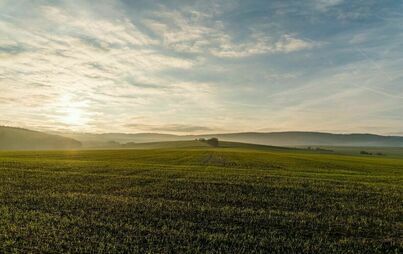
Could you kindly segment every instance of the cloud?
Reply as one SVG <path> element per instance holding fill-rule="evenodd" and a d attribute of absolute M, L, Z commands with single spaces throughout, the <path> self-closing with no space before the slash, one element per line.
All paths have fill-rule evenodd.
<path fill-rule="evenodd" d="M 209 95 L 201 90 L 208 87 L 204 84 L 188 84 L 171 79 L 158 77 L 159 72 L 171 69 L 189 69 L 196 64 L 198 60 L 182 58 L 166 54 L 155 47 L 156 41 L 138 30 L 136 26 L 126 18 L 110 19 L 92 14 L 87 11 L 74 12 L 55 6 L 39 6 L 38 15 L 47 20 L 39 25 L 35 22 L 31 24 L 21 23 L 16 19 L 0 20 L 0 33 L 6 34 L 8 39 L 0 41 L 0 87 L 2 94 L 0 109 L 8 118 L 18 114 L 23 119 L 26 112 L 37 121 L 36 125 L 45 126 L 52 118 L 55 125 L 66 125 L 66 111 L 75 111 L 89 119 L 81 122 L 81 126 L 73 127 L 82 130 L 90 130 L 95 127 L 90 119 L 98 118 L 101 113 L 106 119 L 118 115 L 126 115 L 128 108 L 142 110 L 148 106 L 162 103 L 173 104 L 196 104 L 189 98 L 198 98 Z M 70 96 L 69 102 L 62 103 L 66 96 Z M 84 106 L 79 101 L 88 101 Z M 113 106 L 113 110 L 107 108 Z"/>
<path fill-rule="evenodd" d="M 155 41 L 145 34 L 139 31 L 127 18 L 123 17 L 113 20 L 104 19 L 99 17 L 95 18 L 88 13 L 83 11 L 73 14 L 54 6 L 41 6 L 41 12 L 50 22 L 59 24 L 59 28 L 65 33 L 81 37 L 87 37 L 99 41 L 100 45 L 99 46 L 104 48 L 113 47 L 131 47 L 143 45 L 151 45 L 156 43 Z"/>
<path fill-rule="evenodd" d="M 319 10 L 323 11 L 327 11 L 330 8 L 341 4 L 345 1 L 343 0 L 313 0 L 314 7 Z"/>
<path fill-rule="evenodd" d="M 315 43 L 301 39 L 297 38 L 292 35 L 285 34 L 276 41 L 270 38 L 263 35 L 257 35 L 251 36 L 255 39 L 249 42 L 237 44 L 232 43 L 229 39 L 225 40 L 218 48 L 212 50 L 212 54 L 216 56 L 225 57 L 244 57 L 262 54 L 273 53 L 288 53 L 312 48 L 319 45 L 319 43 Z"/>
<path fill-rule="evenodd" d="M 320 44 L 293 37 L 292 35 L 284 35 L 275 45 L 275 52 L 285 52 L 287 53 L 306 49 L 310 49 Z"/>
<path fill-rule="evenodd" d="M 237 58 L 270 53 L 288 53 L 306 49 L 310 49 L 320 45 L 317 43 L 299 38 L 295 35 L 285 34 L 277 38 L 268 36 L 265 32 L 254 31 L 244 35 L 245 40 L 236 42 L 232 35 L 228 33 L 226 27 L 222 21 L 213 19 L 215 18 L 211 15 L 194 11 L 193 10 L 192 15 L 186 15 L 178 10 L 172 11 L 164 9 L 152 13 L 153 18 L 149 18 L 144 22 L 160 39 L 164 47 L 175 51 L 189 53 L 210 54 L 219 57 L 232 57 Z"/>
<path fill-rule="evenodd" d="M 62 0 L 58 1 L 1 1 L 0 28 L 0 109 L 2 121 L 35 128 L 63 128 L 78 131 L 133 131 L 137 128 L 124 126 L 134 122 L 141 131 L 178 131 L 195 133 L 213 130 L 246 131 L 265 129 L 345 129 L 357 130 L 366 126 L 389 126 L 388 133 L 401 128 L 402 68 L 401 40 L 401 4 L 370 1 L 353 3 L 337 0 L 311 0 L 308 4 L 295 1 L 190 1 L 177 6 L 176 1 L 116 1 L 102 0 L 95 2 Z"/>
<path fill-rule="evenodd" d="M 196 132 L 198 133 L 203 132 L 207 132 L 216 131 L 217 129 L 204 126 L 198 126 L 182 124 L 178 124 L 158 125 L 136 124 L 128 124 L 125 126 L 134 129 L 138 131 L 146 131 L 159 132 L 180 133 L 189 133 Z"/>

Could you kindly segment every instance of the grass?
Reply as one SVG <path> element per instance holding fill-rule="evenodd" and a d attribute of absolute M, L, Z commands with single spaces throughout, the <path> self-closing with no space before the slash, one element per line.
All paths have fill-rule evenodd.
<path fill-rule="evenodd" d="M 253 253 L 401 253 L 403 249 L 402 231 L 403 177 L 403 159 L 394 158 L 325 154 L 296 150 L 231 145 L 227 143 L 224 148 L 197 147 L 174 149 L 123 150 L 8 152 L 0 152 L 0 252 L 77 252 L 108 253 L 147 252 L 151 253 L 198 252 Z"/>

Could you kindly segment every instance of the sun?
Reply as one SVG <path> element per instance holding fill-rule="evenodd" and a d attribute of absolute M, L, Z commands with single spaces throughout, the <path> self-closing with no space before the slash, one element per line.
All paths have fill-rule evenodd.
<path fill-rule="evenodd" d="M 62 117 L 63 122 L 70 125 L 81 125 L 85 122 L 83 118 L 83 112 L 80 108 L 76 108 L 70 107 L 71 108 L 66 108 L 65 114 L 66 115 Z"/>
<path fill-rule="evenodd" d="M 86 106 L 85 102 L 81 101 L 73 100 L 73 98 L 74 97 L 65 95 L 61 97 L 58 101 L 59 109 L 59 121 L 64 124 L 66 125 L 73 126 L 85 126 L 88 120 L 87 117 L 86 109 L 85 111 Z"/>

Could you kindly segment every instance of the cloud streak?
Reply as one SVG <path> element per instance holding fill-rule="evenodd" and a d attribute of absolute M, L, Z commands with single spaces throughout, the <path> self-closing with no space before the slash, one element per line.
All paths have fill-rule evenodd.
<path fill-rule="evenodd" d="M 179 5 L 174 1 L 156 1 L 145 3 L 138 1 L 99 1 L 95 4 L 89 1 L 21 1 L 1 1 L 0 29 L 0 124 L 14 125 L 37 129 L 56 129 L 97 132 L 122 131 L 152 131 L 183 134 L 188 133 L 211 132 L 215 130 L 238 131 L 249 131 L 265 129 L 280 130 L 320 130 L 361 131 L 364 126 L 385 126 L 385 133 L 398 132 L 403 125 L 403 120 L 398 113 L 402 106 L 403 54 L 400 50 L 403 37 L 403 16 L 395 14 L 403 8 L 401 3 L 350 2 L 337 0 L 311 0 L 308 5 L 293 1 L 192 1 Z"/>
<path fill-rule="evenodd" d="M 226 32 L 224 23 L 219 20 L 213 20 L 212 15 L 195 11 L 191 11 L 191 15 L 186 16 L 182 13 L 178 11 L 170 11 L 163 9 L 152 13 L 155 18 L 146 20 L 145 23 L 161 41 L 163 46 L 169 49 L 180 52 L 193 53 L 201 53 L 210 54 L 219 57 L 245 57 L 262 54 L 275 53 L 287 53 L 312 48 L 320 45 L 320 43 L 316 43 L 298 38 L 296 35 L 284 34 L 277 38 L 273 38 L 262 32 L 251 31 L 249 35 L 245 36 L 244 40 L 240 42 L 235 42 L 233 36 Z"/>

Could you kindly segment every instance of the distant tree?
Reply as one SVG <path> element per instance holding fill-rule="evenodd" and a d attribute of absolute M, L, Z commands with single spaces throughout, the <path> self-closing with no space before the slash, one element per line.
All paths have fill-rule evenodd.
<path fill-rule="evenodd" d="M 134 142 L 129 142 L 122 145 L 124 147 L 131 147 L 136 145 L 136 143 Z"/>
<path fill-rule="evenodd" d="M 108 146 L 120 146 L 120 143 L 113 140 L 109 141 L 107 143 Z"/>
<path fill-rule="evenodd" d="M 372 155 L 372 153 L 365 151 L 360 151 L 360 154 L 365 155 Z"/>
<path fill-rule="evenodd" d="M 218 147 L 219 143 L 219 142 L 218 138 L 214 138 L 216 137 L 212 138 L 211 138 L 206 141 L 208 144 L 214 147 Z"/>

